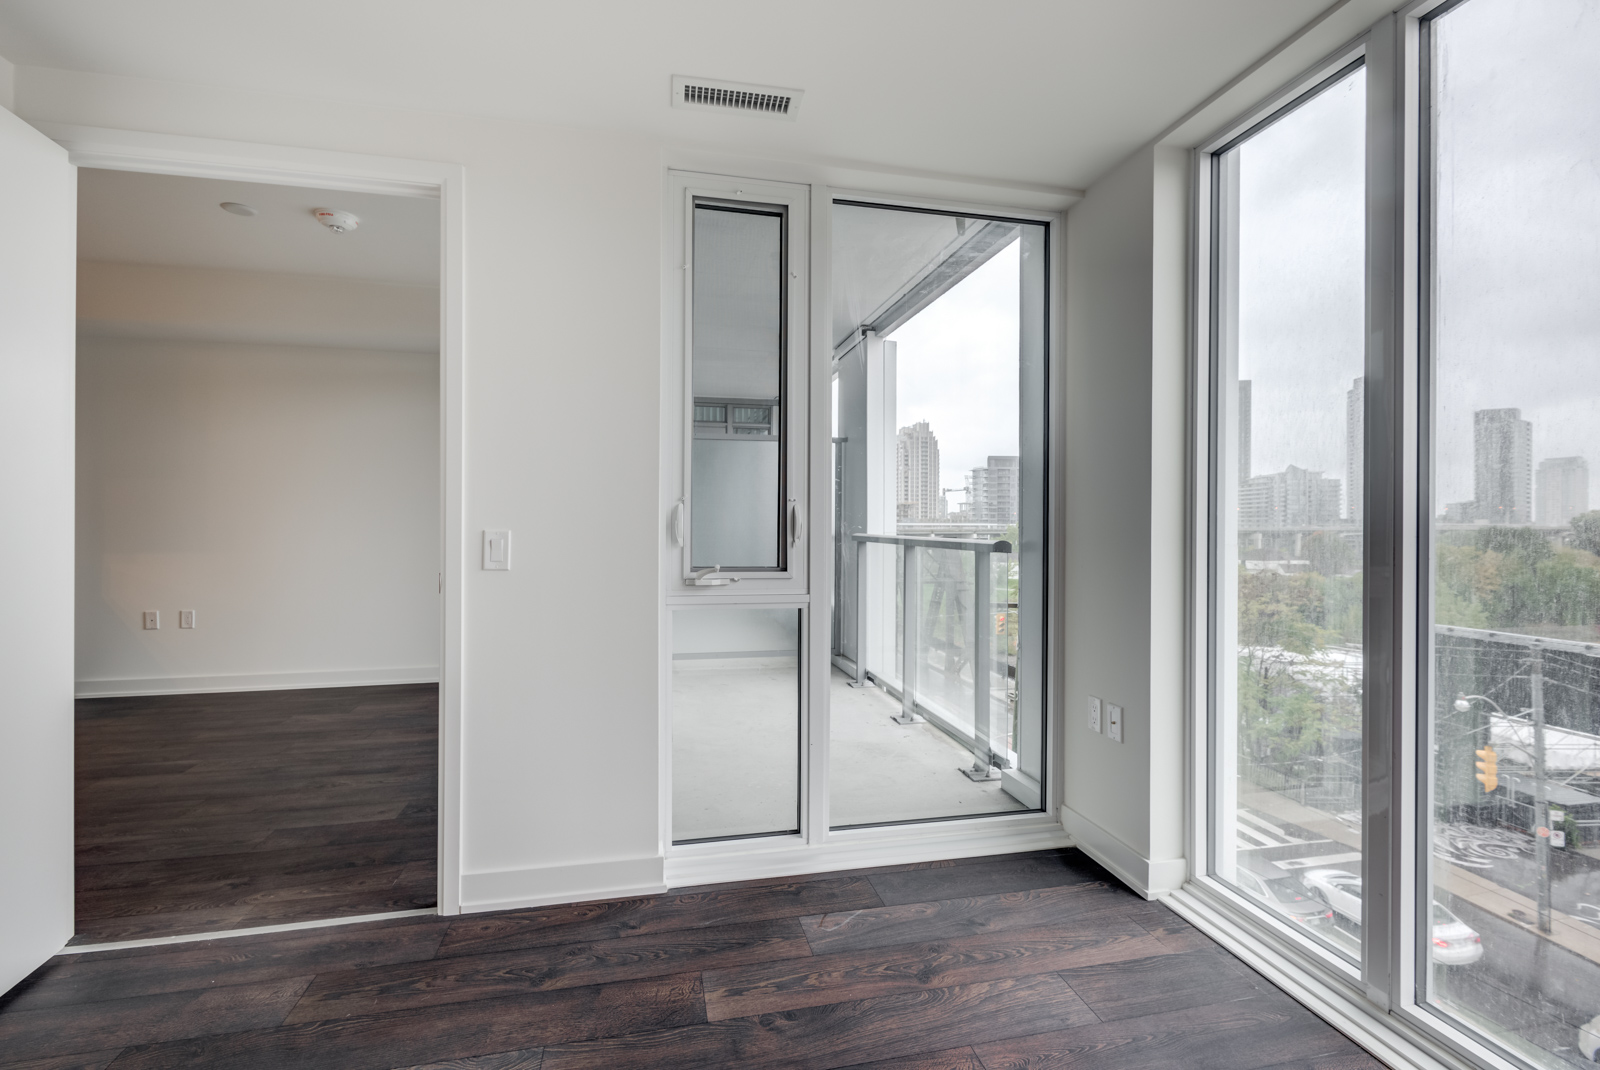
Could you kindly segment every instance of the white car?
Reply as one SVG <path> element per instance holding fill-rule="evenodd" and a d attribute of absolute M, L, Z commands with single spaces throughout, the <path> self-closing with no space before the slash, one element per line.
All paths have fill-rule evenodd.
<path fill-rule="evenodd" d="M 1301 881 L 1336 913 L 1358 926 L 1362 922 L 1362 882 L 1359 876 L 1342 869 L 1320 868 L 1306 871 L 1301 876 Z"/>
<path fill-rule="evenodd" d="M 1440 965 L 1467 965 L 1481 960 L 1484 952 L 1480 935 L 1435 900 L 1432 906 L 1431 954 L 1433 963 Z M 1306 886 L 1335 912 L 1357 926 L 1361 923 L 1362 889 L 1361 877 L 1344 870 L 1333 869 L 1315 869 L 1303 873 L 1302 879 Z"/>
<path fill-rule="evenodd" d="M 1310 894 L 1290 876 L 1267 873 L 1255 873 L 1241 867 L 1236 873 L 1236 884 L 1242 890 L 1288 920 L 1303 925 L 1316 925 L 1332 918 L 1326 905 Z"/>
<path fill-rule="evenodd" d="M 1483 957 L 1484 952 L 1480 935 L 1439 903 L 1433 902 L 1432 959 L 1436 965 L 1466 965 L 1476 962 Z"/>
<path fill-rule="evenodd" d="M 1600 1014 L 1578 1028 L 1578 1048 L 1584 1057 L 1595 1062 L 1600 1062 Z"/>

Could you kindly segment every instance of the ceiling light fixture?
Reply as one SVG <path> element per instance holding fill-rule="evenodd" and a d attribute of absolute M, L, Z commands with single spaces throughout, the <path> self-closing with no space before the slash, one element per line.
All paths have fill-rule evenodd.
<path fill-rule="evenodd" d="M 312 213 L 316 219 L 329 229 L 337 233 L 344 233 L 356 230 L 360 222 L 358 217 L 347 211 L 324 208 L 315 208 Z"/>
<path fill-rule="evenodd" d="M 228 201 L 229 202 L 221 202 L 219 206 L 225 211 L 241 217 L 255 217 L 258 213 L 258 209 L 244 203 Z"/>

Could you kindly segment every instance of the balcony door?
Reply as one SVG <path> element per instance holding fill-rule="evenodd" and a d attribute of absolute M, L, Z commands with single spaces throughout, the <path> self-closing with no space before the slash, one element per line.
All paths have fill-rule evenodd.
<path fill-rule="evenodd" d="M 662 687 L 666 716 L 662 832 L 672 856 L 694 863 L 733 854 L 814 848 L 852 829 L 1043 811 L 1048 387 L 1046 365 L 1049 222 L 832 199 L 812 187 L 674 172 L 669 183 L 677 217 L 668 242 L 663 406 Z M 829 271 L 812 273 L 813 248 L 827 248 Z M 826 211 L 825 243 L 812 218 Z"/>
<path fill-rule="evenodd" d="M 829 691 L 828 822 L 835 829 L 1021 812 L 1041 808 L 1042 759 L 1047 387 L 1045 353 L 1048 231 L 1042 223 L 837 199 L 832 206 L 831 376 L 833 385 L 833 591 Z"/>

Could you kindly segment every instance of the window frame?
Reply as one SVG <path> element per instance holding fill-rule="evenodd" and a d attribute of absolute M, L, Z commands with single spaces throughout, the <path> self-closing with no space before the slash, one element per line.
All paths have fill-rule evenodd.
<path fill-rule="evenodd" d="M 669 521 L 675 583 L 665 576 L 668 598 L 681 595 L 714 601 L 734 593 L 797 597 L 808 591 L 809 556 L 805 550 L 809 523 L 810 365 L 811 195 L 807 187 L 796 184 L 671 171 L 668 195 L 673 199 L 671 261 L 677 270 L 677 298 L 666 303 L 664 398 L 679 397 L 678 413 L 663 405 L 663 418 L 676 423 L 679 433 L 662 436 L 678 448 L 664 451 L 663 473 L 671 487 L 676 511 Z M 781 209 L 783 218 L 783 299 L 780 323 L 783 339 L 780 361 L 779 503 L 780 564 L 775 568 L 730 567 L 723 571 L 740 579 L 720 586 L 695 586 L 692 558 L 692 468 L 695 437 L 693 378 L 693 257 L 696 208 L 701 205 L 739 210 Z"/>
<path fill-rule="evenodd" d="M 1190 689 L 1191 733 L 1189 812 L 1190 884 L 1222 909 L 1271 937 L 1314 970 L 1344 984 L 1361 984 L 1362 968 L 1279 918 L 1214 874 L 1213 783 L 1215 779 L 1218 696 L 1216 628 L 1219 583 L 1213 555 L 1219 520 L 1215 490 L 1224 456 L 1220 436 L 1214 433 L 1221 355 L 1221 172 L 1223 156 L 1250 136 L 1280 120 L 1361 65 L 1367 69 L 1368 112 L 1370 117 L 1374 65 L 1369 34 L 1364 34 L 1310 67 L 1213 135 L 1192 153 L 1193 220 L 1191 228 L 1191 411 L 1195 435 L 1191 442 L 1191 672 Z M 1371 212 L 1371 146 L 1369 133 L 1367 201 Z M 1367 927 L 1363 925 L 1363 962 L 1368 958 Z M 1372 729 L 1364 715 L 1363 740 Z"/>
<path fill-rule="evenodd" d="M 963 186 L 963 199 L 908 192 L 903 177 L 883 175 L 881 188 L 856 184 L 875 175 L 714 157 L 677 149 L 667 154 L 662 209 L 662 344 L 658 655 L 658 837 L 671 886 L 759 878 L 879 864 L 886 858 L 907 862 L 1066 846 L 1072 841 L 1061 825 L 1060 680 L 1063 664 L 1063 471 L 1047 451 L 1062 440 L 1063 392 L 1062 292 L 1066 206 L 1078 198 L 1029 193 L 998 186 Z M 827 814 L 830 730 L 830 606 L 833 577 L 831 536 L 832 514 L 831 413 L 831 210 L 835 199 L 887 208 L 1006 218 L 1046 226 L 1048 270 L 1045 304 L 1047 558 L 1050 566 L 1044 596 L 1042 810 L 832 829 Z M 789 475 L 790 493 L 811 504 L 800 552 L 790 556 L 804 576 L 782 580 L 746 573 L 739 583 L 715 588 L 684 585 L 685 550 L 673 542 L 675 503 L 681 499 L 693 412 L 687 379 L 685 259 L 694 195 L 726 198 L 731 193 L 768 205 L 792 197 L 790 273 L 803 294 L 790 304 L 789 330 L 805 329 L 804 348 L 791 347 L 788 375 L 804 377 L 804 391 L 789 396 L 791 442 L 803 440 L 807 466 Z M 802 608 L 802 814 L 799 834 L 675 844 L 671 843 L 671 610 L 680 606 L 714 604 Z"/>
<path fill-rule="evenodd" d="M 1431 151 L 1428 22 L 1469 0 L 1413 0 L 1329 54 L 1203 141 L 1191 154 L 1190 289 L 1189 730 L 1188 845 L 1192 873 L 1173 905 L 1204 920 L 1234 948 L 1364 1046 L 1401 1061 L 1490 1070 L 1535 1070 L 1539 1067 L 1426 1000 L 1427 944 L 1431 903 L 1431 666 L 1420 659 L 1431 650 L 1431 426 Z M 1358 55 L 1367 67 L 1366 374 L 1363 577 L 1364 581 L 1363 841 L 1365 886 L 1360 967 L 1333 954 L 1212 875 L 1211 799 L 1214 740 L 1214 466 L 1218 463 L 1214 420 L 1215 156 Z"/>

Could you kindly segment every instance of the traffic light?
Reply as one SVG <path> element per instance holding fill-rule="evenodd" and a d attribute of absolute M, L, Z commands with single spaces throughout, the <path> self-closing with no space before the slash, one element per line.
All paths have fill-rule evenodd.
<path fill-rule="evenodd" d="M 1475 752 L 1478 758 L 1476 765 L 1479 771 L 1476 775 L 1476 779 L 1483 783 L 1485 792 L 1493 792 L 1498 785 L 1497 768 L 1497 752 L 1489 745 Z"/>

